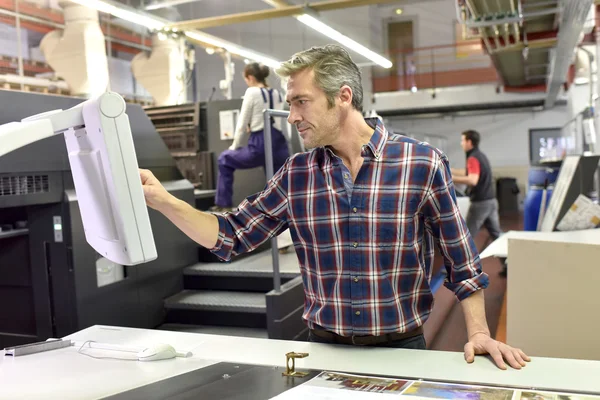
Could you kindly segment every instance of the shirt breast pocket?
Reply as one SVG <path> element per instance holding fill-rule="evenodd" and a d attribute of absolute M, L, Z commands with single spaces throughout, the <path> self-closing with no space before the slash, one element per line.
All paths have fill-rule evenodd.
<path fill-rule="evenodd" d="M 394 200 L 382 199 L 377 204 L 377 217 L 374 225 L 376 246 L 384 248 L 389 247 L 408 247 L 412 246 L 414 239 L 414 226 L 415 216 L 418 211 L 419 200 L 416 198 L 411 198 L 398 201 Z"/>

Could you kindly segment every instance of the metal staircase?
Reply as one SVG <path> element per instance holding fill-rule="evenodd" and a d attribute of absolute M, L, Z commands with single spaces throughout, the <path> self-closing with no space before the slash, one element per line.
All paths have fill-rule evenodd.
<path fill-rule="evenodd" d="M 307 329 L 301 319 L 304 301 L 304 292 L 297 257 L 294 251 L 287 254 L 280 254 L 275 273 L 273 269 L 274 260 L 271 248 L 277 247 L 271 240 L 249 254 L 241 255 L 230 262 L 224 263 L 206 249 L 200 248 L 198 252 L 198 263 L 184 269 L 184 290 L 164 300 L 165 323 L 158 328 L 198 332 L 282 339 L 301 339 L 307 336 Z M 201 117 L 203 108 L 194 108 L 192 113 L 184 106 L 180 114 L 175 113 L 172 107 L 167 110 L 155 109 L 151 117 L 163 130 L 161 134 L 164 140 L 169 135 L 169 148 L 173 151 L 188 147 L 194 151 L 203 150 L 204 137 L 208 138 L 205 144 L 216 152 L 222 144 L 220 138 L 211 146 L 210 139 L 210 121 L 217 117 L 209 110 Z M 214 192 L 211 187 L 195 187 L 196 209 L 207 210 L 214 201 Z M 285 117 L 288 112 L 266 110 L 265 115 L 265 141 L 270 142 L 270 116 Z M 191 144 L 178 129 L 191 124 L 192 130 L 183 132 L 195 139 Z M 269 153 L 268 151 L 266 172 L 267 178 L 273 175 Z M 203 135 L 202 124 L 196 121 L 208 120 L 206 135 Z M 241 187 L 233 191 L 246 192 L 249 188 Z M 296 146 L 292 146 L 292 152 L 301 151 Z M 222 107 L 232 107 L 225 103 Z"/>
<path fill-rule="evenodd" d="M 238 336 L 296 339 L 302 337 L 305 327 L 301 320 L 304 297 L 297 258 L 294 252 L 279 255 L 282 287 L 280 292 L 274 291 L 272 259 L 270 247 L 259 249 L 248 255 L 239 257 L 227 263 L 219 262 L 199 263 L 186 268 L 184 272 L 184 291 L 165 299 L 166 323 L 160 329 L 222 334 Z"/>

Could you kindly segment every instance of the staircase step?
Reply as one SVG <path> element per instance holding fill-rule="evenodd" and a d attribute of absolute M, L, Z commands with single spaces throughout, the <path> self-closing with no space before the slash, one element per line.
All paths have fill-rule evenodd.
<path fill-rule="evenodd" d="M 198 263 L 184 269 L 184 276 L 214 276 L 237 277 L 267 278 L 273 276 L 272 254 L 270 250 L 252 255 L 240 260 L 235 259 L 228 263 L 219 262 L 205 263 Z M 293 249 L 290 253 L 284 254 L 279 254 L 279 258 L 280 274 L 282 278 L 294 278 L 300 274 L 298 259 Z"/>
<path fill-rule="evenodd" d="M 198 246 L 198 261 L 201 263 L 212 263 L 220 265 L 226 264 L 221 260 L 213 253 L 208 249 L 202 246 Z M 270 254 L 271 245 L 271 241 L 266 241 L 251 252 L 243 253 L 235 257 L 233 263 L 259 254 L 268 251 L 268 254 Z"/>
<path fill-rule="evenodd" d="M 219 335 L 258 338 L 268 338 L 268 334 L 267 329 L 261 328 L 254 328 L 230 326 L 197 325 L 173 323 L 168 323 L 160 326 L 156 329 L 162 330 L 197 333 Z"/>
<path fill-rule="evenodd" d="M 175 295 L 170 297 L 165 300 L 165 308 L 168 310 L 188 310 L 211 311 L 242 313 L 251 313 L 266 314 L 266 299 L 264 293 L 239 292 L 229 291 L 193 290 L 185 290 Z"/>

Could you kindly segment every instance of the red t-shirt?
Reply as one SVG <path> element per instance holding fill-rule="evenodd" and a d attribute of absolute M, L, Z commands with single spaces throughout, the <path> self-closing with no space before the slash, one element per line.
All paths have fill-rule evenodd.
<path fill-rule="evenodd" d="M 469 157 L 467 160 L 467 169 L 468 175 L 480 175 L 481 167 L 480 169 L 480 164 L 477 158 L 473 157 Z"/>

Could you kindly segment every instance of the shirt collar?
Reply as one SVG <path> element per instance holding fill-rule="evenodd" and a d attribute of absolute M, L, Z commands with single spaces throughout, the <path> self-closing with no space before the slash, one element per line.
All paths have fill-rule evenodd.
<path fill-rule="evenodd" d="M 374 132 L 369 142 L 366 147 L 370 149 L 375 159 L 379 159 L 381 157 L 385 145 L 387 140 L 388 133 L 381 119 L 377 118 L 366 118 L 365 121 L 370 127 L 374 129 Z"/>
<path fill-rule="evenodd" d="M 379 159 L 381 157 L 385 145 L 387 140 L 388 132 L 385 127 L 381 119 L 377 118 L 365 118 L 365 122 L 372 128 L 375 130 L 369 141 L 363 148 L 365 149 L 367 148 L 371 150 L 371 152 L 375 159 Z M 327 151 L 331 157 L 335 157 L 335 153 L 333 151 L 329 146 L 325 146 L 326 153 Z"/>

